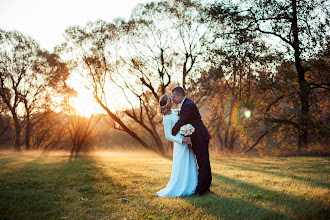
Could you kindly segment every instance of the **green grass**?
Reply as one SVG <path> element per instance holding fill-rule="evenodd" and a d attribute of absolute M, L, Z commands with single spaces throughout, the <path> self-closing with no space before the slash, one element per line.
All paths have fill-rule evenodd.
<path fill-rule="evenodd" d="M 0 219 L 149 219 L 320 219 L 330 219 L 330 213 L 330 157 L 284 157 L 262 158 L 212 158 L 211 163 L 213 178 L 211 190 L 213 194 L 197 198 L 188 197 L 172 198 L 160 198 L 155 196 L 156 192 L 166 186 L 170 176 L 172 161 L 158 156 L 148 154 L 120 154 L 111 153 L 89 157 L 77 158 L 71 162 L 67 156 L 22 156 L 0 155 Z"/>

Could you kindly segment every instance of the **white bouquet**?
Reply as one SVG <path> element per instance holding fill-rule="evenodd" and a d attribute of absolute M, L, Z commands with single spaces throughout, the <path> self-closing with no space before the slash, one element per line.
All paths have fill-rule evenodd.
<path fill-rule="evenodd" d="M 180 134 L 184 136 L 185 137 L 189 137 L 195 132 L 195 128 L 190 124 L 186 124 L 186 125 L 181 126 L 180 130 Z M 188 144 L 188 149 L 191 149 L 191 144 Z"/>

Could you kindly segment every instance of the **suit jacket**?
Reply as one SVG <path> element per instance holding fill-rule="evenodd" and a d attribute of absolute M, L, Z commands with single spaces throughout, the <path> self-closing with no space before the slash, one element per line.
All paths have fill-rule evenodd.
<path fill-rule="evenodd" d="M 181 126 L 182 126 L 186 124 L 191 124 L 195 129 L 195 131 L 191 138 L 192 138 L 192 142 L 194 142 L 198 141 L 199 143 L 204 141 L 208 141 L 211 137 L 207 129 L 201 119 L 201 116 L 198 109 L 196 105 L 191 99 L 187 98 L 186 98 L 183 103 L 181 107 L 180 113 L 180 117 L 178 121 L 172 129 L 172 134 L 175 136 L 179 131 Z"/>

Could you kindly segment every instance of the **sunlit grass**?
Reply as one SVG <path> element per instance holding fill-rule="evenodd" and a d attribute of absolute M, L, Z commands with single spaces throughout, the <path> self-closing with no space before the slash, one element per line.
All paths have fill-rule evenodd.
<path fill-rule="evenodd" d="M 174 198 L 160 198 L 155 196 L 157 191 L 165 187 L 170 176 L 172 161 L 155 155 L 142 152 L 134 154 L 128 153 L 115 153 L 94 154 L 91 158 L 81 158 L 71 161 L 65 156 L 34 157 L 30 156 L 15 157 L 8 155 L 0 155 L 0 219 L 133 219 L 279 219 L 329 219 L 330 189 L 329 173 L 330 169 L 330 157 L 285 157 L 263 158 L 211 158 L 213 180 L 211 189 L 213 194 L 197 198 L 188 197 Z"/>

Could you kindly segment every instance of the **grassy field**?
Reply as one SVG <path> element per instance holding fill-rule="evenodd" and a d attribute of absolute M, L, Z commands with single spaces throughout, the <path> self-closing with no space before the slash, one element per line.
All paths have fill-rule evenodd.
<path fill-rule="evenodd" d="M 170 176 L 172 160 L 145 153 L 134 154 L 105 153 L 71 160 L 66 156 L 31 156 L 27 155 L 17 156 L 0 154 L 0 219 L 330 219 L 330 157 L 285 157 L 263 158 L 211 158 L 213 178 L 211 190 L 213 194 L 197 198 L 190 197 L 170 198 L 159 198 L 155 196 L 156 192 L 165 187 Z"/>

